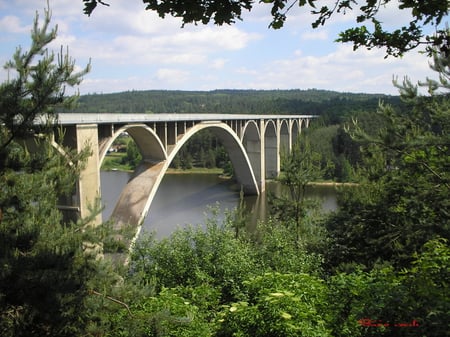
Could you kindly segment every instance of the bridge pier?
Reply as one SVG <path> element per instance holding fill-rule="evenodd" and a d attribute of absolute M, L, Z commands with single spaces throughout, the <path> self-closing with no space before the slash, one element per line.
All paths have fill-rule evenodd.
<path fill-rule="evenodd" d="M 99 201 L 101 196 L 100 181 L 100 172 L 98 132 L 97 124 L 81 124 L 76 126 L 76 138 L 77 150 L 80 152 L 88 146 L 92 154 L 88 157 L 77 184 L 77 192 L 76 194 L 80 212 L 80 217 L 84 218 L 91 215 L 91 210 L 94 206 L 98 199 Z M 102 222 L 102 216 L 100 212 L 94 220 L 94 223 L 99 224 Z"/>

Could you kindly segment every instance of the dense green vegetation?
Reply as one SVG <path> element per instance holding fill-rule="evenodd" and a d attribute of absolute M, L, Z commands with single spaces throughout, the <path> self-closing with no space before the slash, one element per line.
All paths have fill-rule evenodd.
<path fill-rule="evenodd" d="M 17 50 L 13 58 L 6 66 L 16 76 L 0 86 L 0 336 L 83 336 L 89 317 L 85 303 L 91 287 L 95 287 L 100 268 L 95 259 L 95 250 L 85 251 L 83 245 L 94 247 L 102 237 L 88 225 L 91 219 L 80 219 L 76 222 L 68 221 L 57 207 L 61 198 L 70 198 L 77 177 L 82 167 L 83 160 L 89 153 L 87 149 L 78 154 L 61 147 L 67 154 L 63 158 L 53 145 L 49 127 L 56 115 L 53 108 L 58 105 L 70 104 L 73 99 L 64 97 L 64 86 L 78 84 L 89 67 L 78 73 L 74 72 L 75 65 L 68 55 L 59 55 L 57 63 L 55 55 L 43 52 L 56 35 L 56 30 L 47 32 L 50 16 L 46 11 L 43 26 L 39 27 L 37 17 L 32 34 L 32 43 L 29 51 Z M 33 121 L 46 116 L 50 124 L 38 126 Z"/>
<path fill-rule="evenodd" d="M 70 111 L 85 113 L 198 113 L 249 114 L 292 114 L 325 115 L 336 122 L 339 117 L 355 111 L 374 111 L 377 107 L 380 99 L 391 104 L 400 104 L 399 97 L 386 95 L 343 93 L 313 89 L 308 90 L 225 90 L 203 91 L 166 91 L 162 90 L 134 91 L 106 94 L 100 93 L 80 96 L 77 107 Z"/>
<path fill-rule="evenodd" d="M 34 26 L 32 48 L 28 53 L 18 50 L 8 67 L 17 71 L 17 77 L 0 85 L 0 335 L 5 336 L 270 336 L 421 336 L 448 336 L 450 304 L 449 190 L 450 186 L 449 123 L 450 55 L 435 50 L 433 67 L 440 75 L 440 81 L 426 81 L 429 96 L 418 96 L 417 87 L 406 81 L 398 86 L 408 111 L 382 104 L 376 119 L 363 113 L 359 122 L 348 126 L 328 124 L 304 133 L 291 155 L 284 158 L 281 182 L 291 194 L 274 199 L 271 205 L 274 216 L 251 232 L 245 231 L 246 213 L 242 206 L 219 223 L 214 208 L 205 228 L 189 227 L 176 231 L 165 239 L 157 240 L 151 235 L 141 238 L 133 247 L 128 265 L 117 265 L 98 254 L 103 241 L 112 247 L 115 236 L 106 226 L 92 227 L 89 219 L 67 220 L 57 206 L 62 197 L 70 197 L 89 148 L 77 154 L 66 150 L 66 157 L 52 146 L 51 128 L 37 126 L 32 122 L 39 117 L 55 117 L 54 107 L 69 102 L 63 97 L 64 85 L 78 84 L 86 70 L 77 74 L 69 57 L 60 57 L 56 63 L 45 47 L 56 37 L 55 32 L 46 33 L 50 16 L 46 13 L 43 27 Z M 339 210 L 329 216 L 321 215 L 304 193 L 305 186 L 324 171 L 331 175 L 334 159 L 318 153 L 317 148 L 329 154 L 338 149 L 351 166 L 342 160 L 342 172 L 349 171 L 358 184 L 349 192 L 343 191 Z M 139 159 L 133 144 L 127 144 L 128 163 Z M 331 145 L 324 141 L 314 149 L 315 136 L 332 140 Z M 214 142 L 205 135 L 205 143 Z M 383 127 L 366 129 L 373 124 Z"/>

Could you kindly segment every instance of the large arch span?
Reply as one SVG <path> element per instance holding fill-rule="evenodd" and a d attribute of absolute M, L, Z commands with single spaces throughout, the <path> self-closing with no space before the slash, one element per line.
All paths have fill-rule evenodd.
<path fill-rule="evenodd" d="M 203 130 L 207 129 L 217 136 L 227 151 L 233 165 L 236 178 L 246 194 L 259 194 L 258 185 L 247 154 L 238 136 L 227 124 L 220 122 L 217 123 L 200 123 L 193 126 L 180 135 L 175 146 L 171 149 L 170 154 L 166 155 L 161 143 L 155 134 L 144 125 L 138 125 L 130 126 L 120 129 L 114 137 L 108 141 L 109 146 L 122 132 L 128 132 L 140 149 L 144 159 L 136 169 L 132 177 L 122 191 L 118 201 L 112 213 L 111 218 L 117 227 L 126 224 L 140 224 L 144 221 L 163 178 L 170 164 L 184 144 L 195 134 Z M 150 143 L 153 147 L 153 151 L 149 148 Z"/>

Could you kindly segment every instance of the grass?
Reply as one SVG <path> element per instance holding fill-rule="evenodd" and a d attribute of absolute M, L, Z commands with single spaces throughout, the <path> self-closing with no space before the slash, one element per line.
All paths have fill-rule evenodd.
<path fill-rule="evenodd" d="M 114 170 L 127 171 L 133 171 L 134 169 L 128 164 L 122 164 L 122 160 L 125 156 L 127 154 L 123 153 L 116 153 L 112 152 L 114 153 L 109 153 L 105 158 L 102 165 L 101 170 L 108 171 Z"/>
<path fill-rule="evenodd" d="M 134 168 L 127 164 L 122 164 L 122 158 L 127 154 L 123 153 L 118 153 L 114 152 L 108 154 L 105 158 L 101 168 L 101 170 L 108 171 L 114 170 L 125 171 L 134 171 Z M 194 167 L 190 169 L 181 169 L 169 168 L 167 171 L 168 174 L 216 174 L 220 175 L 224 173 L 222 168 L 210 168 Z"/>

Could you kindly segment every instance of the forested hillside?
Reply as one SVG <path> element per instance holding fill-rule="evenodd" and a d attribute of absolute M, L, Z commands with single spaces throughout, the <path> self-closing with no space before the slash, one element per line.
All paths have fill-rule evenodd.
<path fill-rule="evenodd" d="M 333 116 L 344 115 L 354 111 L 375 111 L 380 100 L 397 106 L 401 100 L 396 96 L 365 94 L 341 93 L 337 92 L 313 89 L 305 90 L 227 90 L 201 91 L 166 91 L 162 90 L 140 91 L 131 91 L 108 94 L 93 94 L 81 96 L 77 106 L 73 112 L 97 113 L 226 113 L 249 114 L 303 114 L 328 115 L 327 119 L 333 119 Z"/>

